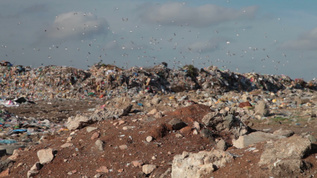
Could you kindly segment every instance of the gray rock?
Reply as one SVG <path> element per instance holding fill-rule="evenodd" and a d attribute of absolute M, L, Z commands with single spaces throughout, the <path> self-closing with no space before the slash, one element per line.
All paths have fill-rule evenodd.
<path fill-rule="evenodd" d="M 290 130 L 279 129 L 279 130 L 274 131 L 273 134 L 279 136 L 289 137 L 293 135 L 294 135 L 294 131 Z"/>
<path fill-rule="evenodd" d="M 311 168 L 311 164 L 302 160 L 298 159 L 287 159 L 285 160 L 279 160 L 275 162 L 275 163 L 268 166 L 269 169 L 272 174 L 278 177 L 289 177 L 290 175 L 299 174 L 305 171 L 306 170 Z"/>
<path fill-rule="evenodd" d="M 307 154 L 311 149 L 311 143 L 309 139 L 307 138 L 303 138 L 300 136 L 294 135 L 294 136 L 286 138 L 281 139 L 271 143 L 266 144 L 265 150 L 264 151 L 261 156 L 259 163 L 261 165 L 268 164 L 272 164 L 278 160 L 289 159 L 302 159 L 306 153 Z"/>
<path fill-rule="evenodd" d="M 174 178 L 180 178 L 178 177 L 187 178 L 197 178 L 202 177 L 209 174 L 215 170 L 225 166 L 225 164 L 232 161 L 233 160 L 233 156 L 226 152 L 219 150 L 213 150 L 211 151 L 201 151 L 197 153 L 192 153 L 184 152 L 180 155 L 175 155 L 172 164 L 172 172 L 171 177 Z"/>
<path fill-rule="evenodd" d="M 226 142 L 222 139 L 221 139 L 217 142 L 216 147 L 216 148 L 223 151 L 227 150 L 228 146 Z"/>
<path fill-rule="evenodd" d="M 150 164 L 146 164 L 142 166 L 142 172 L 147 175 L 152 173 L 156 168 L 156 165 Z"/>
<path fill-rule="evenodd" d="M 167 123 L 170 125 L 171 125 L 173 130 L 178 130 L 182 129 L 182 128 L 187 126 L 187 124 L 182 121 L 182 120 L 174 118 L 174 119 L 171 120 Z"/>
<path fill-rule="evenodd" d="M 86 131 L 89 133 L 97 129 L 97 127 L 88 127 L 87 126 Z"/>
<path fill-rule="evenodd" d="M 212 126 L 213 124 L 213 118 L 214 120 L 217 115 L 217 113 L 215 112 L 209 112 L 209 113 L 205 115 L 202 119 L 202 123 L 206 126 L 209 127 L 207 126 Z"/>
<path fill-rule="evenodd" d="M 268 107 L 264 101 L 260 101 L 256 104 L 255 109 L 255 114 L 260 116 L 264 116 L 265 117 L 269 115 L 269 111 Z"/>
<path fill-rule="evenodd" d="M 98 150 L 103 151 L 104 149 L 104 142 L 98 139 L 97 141 L 96 139 L 95 146 L 96 146 Z"/>
<path fill-rule="evenodd" d="M 276 140 L 282 138 L 282 137 L 276 135 L 270 134 L 272 133 L 258 132 L 254 132 L 247 135 L 241 136 L 236 140 L 232 140 L 233 146 L 237 148 L 244 148 L 250 145 L 266 141 L 271 140 Z"/>
<path fill-rule="evenodd" d="M 50 147 L 49 149 L 42 149 L 37 152 L 37 155 L 39 159 L 41 165 L 42 164 L 50 163 L 53 159 L 54 158 L 53 151 Z"/>
<path fill-rule="evenodd" d="M 75 117 L 73 116 L 69 117 L 68 120 L 65 125 L 66 125 L 66 127 L 70 130 L 80 129 L 81 128 L 94 122 L 93 121 L 93 120 L 86 116 L 80 115 L 76 115 Z"/>
<path fill-rule="evenodd" d="M 207 139 L 214 140 L 213 132 L 206 128 L 204 129 L 202 129 L 200 133 L 202 137 L 209 138 Z"/>

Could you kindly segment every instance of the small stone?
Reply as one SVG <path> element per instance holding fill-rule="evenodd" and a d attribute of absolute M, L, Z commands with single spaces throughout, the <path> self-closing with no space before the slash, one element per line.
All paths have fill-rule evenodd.
<path fill-rule="evenodd" d="M 66 143 L 62 145 L 61 144 L 61 148 L 65 148 L 73 146 L 73 143 Z"/>
<path fill-rule="evenodd" d="M 39 159 L 41 164 L 45 164 L 51 162 L 53 159 L 54 158 L 53 151 L 50 147 L 49 149 L 43 149 L 38 151 L 37 154 L 37 155 Z"/>
<path fill-rule="evenodd" d="M 135 128 L 135 126 L 125 126 L 121 129 L 124 130 L 130 130 Z"/>
<path fill-rule="evenodd" d="M 194 120 L 193 126 L 195 129 L 200 130 L 201 127 L 200 126 L 199 122 L 195 121 Z"/>
<path fill-rule="evenodd" d="M 68 136 L 66 142 L 72 142 L 70 141 L 74 138 L 70 136 L 69 138 Z"/>
<path fill-rule="evenodd" d="M 174 135 L 176 136 L 174 137 L 178 138 L 182 138 L 184 136 L 182 134 L 178 133 Z"/>
<path fill-rule="evenodd" d="M 181 129 L 180 128 L 180 133 L 184 135 L 188 135 L 191 134 L 192 130 L 192 127 L 188 126 L 185 127 Z"/>
<path fill-rule="evenodd" d="M 157 109 L 153 109 L 146 114 L 148 115 L 154 115 L 159 111 Z"/>
<path fill-rule="evenodd" d="M 125 150 L 129 147 L 126 145 L 121 145 L 118 147 L 122 150 Z"/>
<path fill-rule="evenodd" d="M 118 123 L 118 125 L 121 125 L 126 123 L 126 121 L 122 120 L 121 119 Z"/>
<path fill-rule="evenodd" d="M 96 132 L 92 134 L 91 139 L 92 140 L 99 138 L 100 134 L 97 132 Z"/>
<path fill-rule="evenodd" d="M 97 127 L 87 127 L 86 130 L 89 134 L 91 132 L 98 129 L 97 128 Z"/>
<path fill-rule="evenodd" d="M 143 165 L 142 168 L 142 172 L 146 174 L 146 175 L 151 174 L 154 170 L 155 168 L 156 170 L 156 165 L 150 164 L 145 164 L 147 165 Z"/>
<path fill-rule="evenodd" d="M 225 151 L 228 147 L 226 143 L 223 139 L 221 139 L 217 142 L 216 147 L 216 148 L 220 150 Z"/>
<path fill-rule="evenodd" d="M 153 137 L 151 136 L 147 136 L 146 139 L 147 142 L 151 142 L 153 139 Z"/>
<path fill-rule="evenodd" d="M 96 172 L 101 173 L 108 173 L 109 171 L 107 167 L 106 166 L 103 166 L 99 167 L 96 171 Z"/>
<path fill-rule="evenodd" d="M 103 151 L 104 150 L 103 146 L 104 148 L 104 142 L 98 139 L 99 140 L 96 140 L 95 144 L 98 150 Z"/>
<path fill-rule="evenodd" d="M 154 155 L 153 157 L 152 155 L 152 160 L 156 160 L 157 158 L 158 157 Z"/>
<path fill-rule="evenodd" d="M 22 152 L 22 150 L 15 149 L 13 152 L 13 154 L 9 157 L 7 158 L 14 161 L 15 160 L 19 157 Z"/>
<path fill-rule="evenodd" d="M 131 164 L 135 167 L 139 167 L 140 169 L 143 163 L 141 162 L 143 161 L 138 160 L 134 160 L 136 161 L 132 161 Z"/>

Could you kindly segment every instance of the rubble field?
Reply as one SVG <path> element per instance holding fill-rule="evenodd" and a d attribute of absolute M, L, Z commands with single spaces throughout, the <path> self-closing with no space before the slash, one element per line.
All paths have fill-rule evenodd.
<path fill-rule="evenodd" d="M 189 65 L 179 69 L 170 69 L 164 63 L 152 68 L 135 67 L 125 70 L 113 66 L 98 64 L 87 71 L 65 67 L 50 66 L 32 69 L 2 66 L 2 71 L 14 71 L 9 74 L 3 72 L 1 78 L 0 129 L 0 177 L 162 177 L 305 177 L 314 177 L 317 172 L 317 149 L 316 145 L 317 105 L 316 80 L 307 82 L 301 79 L 292 79 L 286 76 L 262 75 L 254 73 L 242 74 L 221 70 L 213 66 L 199 70 L 193 66 Z"/>

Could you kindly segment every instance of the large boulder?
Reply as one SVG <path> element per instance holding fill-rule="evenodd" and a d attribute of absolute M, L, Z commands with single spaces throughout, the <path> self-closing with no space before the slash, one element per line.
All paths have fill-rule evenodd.
<path fill-rule="evenodd" d="M 184 152 L 180 155 L 175 155 L 173 160 L 172 167 L 172 172 L 171 177 L 174 178 L 180 178 L 178 177 L 187 178 L 199 178 L 205 175 L 209 174 L 215 170 L 225 166 L 225 164 L 232 161 L 234 157 L 227 152 L 220 150 L 213 150 L 211 151 L 201 151 L 197 153 L 192 153 Z"/>
<path fill-rule="evenodd" d="M 290 159 L 302 159 L 311 149 L 311 142 L 308 138 L 304 138 L 300 136 L 296 135 L 294 135 L 294 136 L 278 140 L 267 144 L 264 151 L 261 156 L 259 163 L 261 165 L 269 164 L 273 164 L 277 161 L 279 160 Z"/>
<path fill-rule="evenodd" d="M 266 141 L 272 140 L 276 140 L 284 137 L 276 135 L 270 133 L 260 132 L 253 132 L 247 135 L 241 136 L 237 139 L 232 140 L 233 146 L 237 148 L 244 148 L 249 146 L 250 145 Z"/>

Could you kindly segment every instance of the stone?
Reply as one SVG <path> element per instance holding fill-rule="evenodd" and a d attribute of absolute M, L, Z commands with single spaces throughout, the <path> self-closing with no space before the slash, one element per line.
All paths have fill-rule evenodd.
<path fill-rule="evenodd" d="M 87 126 L 86 131 L 89 133 L 93 131 L 99 129 L 96 127 L 88 127 Z"/>
<path fill-rule="evenodd" d="M 193 129 L 191 128 L 193 127 L 187 126 L 183 128 L 178 131 L 182 134 L 181 136 L 182 138 L 182 135 L 190 135 L 191 134 Z"/>
<path fill-rule="evenodd" d="M 211 151 L 201 151 L 197 153 L 193 153 L 183 152 L 182 154 L 174 156 L 172 164 L 172 172 L 171 177 L 174 178 L 180 178 L 178 177 L 187 178 L 199 178 L 207 175 L 211 173 L 216 169 L 222 168 L 223 167 L 229 162 L 233 161 L 233 156 L 228 153 L 221 150 L 213 150 Z"/>
<path fill-rule="evenodd" d="M 178 130 L 182 129 L 182 128 L 187 126 L 187 124 L 180 119 L 177 119 L 175 118 L 171 120 L 168 122 L 169 126 L 170 124 L 173 130 Z"/>
<path fill-rule="evenodd" d="M 146 164 L 142 166 L 142 172 L 147 175 L 152 173 L 156 168 L 158 166 L 151 164 Z"/>
<path fill-rule="evenodd" d="M 270 140 L 276 140 L 282 138 L 284 138 L 270 133 L 260 132 L 253 132 L 249 134 L 241 136 L 237 139 L 233 139 L 232 142 L 234 147 L 239 148 L 244 148 L 250 146 L 250 145 L 258 143 L 263 142 Z"/>
<path fill-rule="evenodd" d="M 200 123 L 196 121 L 194 121 L 193 126 L 195 129 L 200 130 L 201 128 Z"/>
<path fill-rule="evenodd" d="M 92 134 L 91 139 L 92 140 L 99 138 L 100 134 L 101 133 L 96 132 Z"/>
<path fill-rule="evenodd" d="M 207 126 L 212 126 L 212 121 L 218 114 L 214 112 L 209 112 L 209 113 L 205 115 L 202 119 L 202 123 L 206 126 L 209 127 Z"/>
<path fill-rule="evenodd" d="M 96 139 L 95 145 L 98 150 L 103 151 L 104 149 L 104 142 L 98 139 L 97 141 Z"/>
<path fill-rule="evenodd" d="M 49 163 L 53 160 L 54 156 L 53 153 L 53 149 L 49 148 L 47 149 L 42 149 L 37 152 L 37 155 L 39 159 L 40 164 L 45 164 Z"/>
<path fill-rule="evenodd" d="M 146 114 L 148 115 L 154 115 L 159 111 L 155 108 L 153 109 Z"/>
<path fill-rule="evenodd" d="M 139 160 L 134 160 L 136 161 L 132 161 L 131 163 L 134 167 L 138 167 L 141 168 L 143 163 L 143 162 Z"/>
<path fill-rule="evenodd" d="M 226 142 L 222 139 L 220 139 L 216 144 L 216 148 L 223 151 L 227 150 L 228 146 Z"/>
<path fill-rule="evenodd" d="M 206 128 L 204 129 L 202 129 L 200 133 L 202 137 L 208 138 L 209 139 L 214 140 L 214 133 L 210 130 Z"/>
<path fill-rule="evenodd" d="M 73 145 L 73 143 L 66 143 L 62 145 L 61 144 L 61 148 L 66 148 L 74 146 Z"/>
<path fill-rule="evenodd" d="M 260 158 L 259 164 L 261 165 L 268 164 L 272 164 L 278 160 L 291 159 L 301 159 L 311 150 L 312 146 L 310 140 L 297 135 L 293 135 L 293 136 L 286 138 L 281 139 L 271 143 L 267 143 L 263 152 Z"/>
<path fill-rule="evenodd" d="M 273 134 L 278 136 L 289 137 L 293 135 L 294 135 L 294 131 L 290 130 L 285 130 L 281 128 L 281 129 L 274 131 Z"/>
<path fill-rule="evenodd" d="M 265 101 L 259 101 L 255 106 L 255 114 L 260 116 L 264 116 L 265 117 L 269 115 L 269 110 L 267 104 L 266 105 Z"/>
<path fill-rule="evenodd" d="M 147 136 L 146 139 L 147 142 L 151 142 L 153 139 L 153 137 L 151 136 Z"/>
<path fill-rule="evenodd" d="M 284 160 L 278 160 L 272 164 L 268 166 L 269 169 L 272 174 L 278 177 L 289 177 L 290 175 L 299 174 L 312 167 L 313 166 L 309 163 L 305 161 L 298 159 L 286 159 Z"/>
<path fill-rule="evenodd" d="M 86 116 L 80 115 L 76 115 L 75 117 L 73 116 L 69 117 L 66 123 L 65 124 L 68 129 L 71 130 L 79 129 L 94 122 L 93 120 Z"/>
<path fill-rule="evenodd" d="M 128 149 L 128 146 L 126 145 L 120 145 L 119 148 L 120 150 L 124 150 Z"/>
<path fill-rule="evenodd" d="M 109 171 L 107 167 L 106 166 L 103 166 L 99 167 L 96 171 L 96 172 L 101 173 L 108 173 Z"/>
<path fill-rule="evenodd" d="M 122 127 L 122 130 L 131 130 L 135 128 L 135 126 L 126 126 Z"/>
<path fill-rule="evenodd" d="M 21 150 L 15 149 L 17 150 L 14 150 L 12 155 L 9 157 L 7 158 L 14 161 L 20 156 L 23 151 Z"/>

